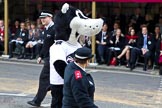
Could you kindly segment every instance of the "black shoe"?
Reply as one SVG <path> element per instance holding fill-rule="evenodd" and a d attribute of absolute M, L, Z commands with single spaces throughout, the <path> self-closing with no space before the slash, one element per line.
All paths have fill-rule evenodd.
<path fill-rule="evenodd" d="M 104 63 L 104 59 L 102 57 L 101 59 L 101 63 Z"/>
<path fill-rule="evenodd" d="M 153 69 L 153 67 L 154 66 L 150 65 L 149 64 L 148 69 Z"/>
<path fill-rule="evenodd" d="M 30 60 L 35 59 L 35 56 L 31 56 L 30 59 Z"/>
<path fill-rule="evenodd" d="M 100 65 L 104 64 L 102 62 L 98 62 L 99 66 Z"/>
<path fill-rule="evenodd" d="M 25 53 L 23 57 L 25 59 L 29 59 L 29 58 Z"/>
<path fill-rule="evenodd" d="M 9 55 L 9 59 L 14 57 L 13 56 L 13 55 Z"/>
<path fill-rule="evenodd" d="M 121 60 L 118 58 L 116 58 L 117 63 L 120 67 L 121 63 Z"/>
<path fill-rule="evenodd" d="M 130 70 L 132 71 L 135 67 L 135 65 L 133 64 L 131 65 L 130 66 Z"/>
<path fill-rule="evenodd" d="M 37 107 L 40 107 L 40 104 L 38 104 L 33 101 L 28 101 L 27 103 L 30 105 Z"/>
<path fill-rule="evenodd" d="M 29 59 L 29 57 L 25 55 L 24 58 L 25 59 Z"/>
<path fill-rule="evenodd" d="M 144 66 L 143 69 L 143 71 L 147 71 L 147 66 Z"/>
<path fill-rule="evenodd" d="M 21 55 L 16 59 L 23 59 L 24 57 L 25 56 Z"/>
<path fill-rule="evenodd" d="M 126 68 L 130 68 L 130 64 L 128 64 L 130 63 L 126 64 Z"/>
<path fill-rule="evenodd" d="M 159 75 L 162 75 L 162 74 L 159 70 Z"/>
<path fill-rule="evenodd" d="M 159 75 L 162 75 L 162 66 L 159 66 Z"/>

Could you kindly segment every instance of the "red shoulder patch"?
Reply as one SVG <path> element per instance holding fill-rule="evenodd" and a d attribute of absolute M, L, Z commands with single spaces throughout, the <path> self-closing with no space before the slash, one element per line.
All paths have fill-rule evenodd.
<path fill-rule="evenodd" d="M 76 70 L 75 73 L 75 79 L 77 80 L 82 78 L 82 74 L 81 74 L 80 70 Z"/>

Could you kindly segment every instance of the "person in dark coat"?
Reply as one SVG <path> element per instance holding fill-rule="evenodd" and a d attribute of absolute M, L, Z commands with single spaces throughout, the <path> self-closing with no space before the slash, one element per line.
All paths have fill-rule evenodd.
<path fill-rule="evenodd" d="M 106 56 L 108 56 L 107 59 L 106 64 L 107 62 L 107 66 L 108 65 L 112 64 L 109 62 L 115 57 L 116 60 L 117 58 L 117 57 L 122 51 L 125 45 L 125 37 L 123 37 L 120 29 L 117 29 L 116 32 L 115 36 L 111 37 L 109 41 L 109 47 L 108 47 L 106 52 Z M 114 65 L 121 64 L 119 62 L 116 64 Z"/>
<path fill-rule="evenodd" d="M 45 24 L 45 30 L 43 31 L 44 37 L 44 43 L 41 51 L 39 56 L 37 60 L 37 63 L 41 63 L 42 59 L 44 60 L 44 65 L 40 75 L 39 82 L 39 87 L 36 95 L 32 101 L 28 101 L 27 103 L 33 106 L 40 106 L 47 93 L 47 92 L 49 89 L 50 85 L 49 76 L 50 72 L 49 55 L 49 49 L 51 45 L 53 45 L 55 38 L 55 31 L 54 22 L 52 20 L 53 14 L 49 11 L 43 10 L 45 11 L 42 11 L 39 17 L 41 18 L 41 21 L 44 26 Z"/>
<path fill-rule="evenodd" d="M 126 16 L 125 15 L 121 13 L 121 8 L 117 7 L 115 8 L 113 8 L 113 13 L 111 17 L 111 20 L 112 24 L 118 23 L 120 26 L 121 31 L 124 33 L 125 33 L 126 21 Z"/>
<path fill-rule="evenodd" d="M 162 36 L 160 32 L 160 27 L 157 25 L 156 24 L 155 31 L 155 35 L 154 33 L 155 41 L 155 52 L 154 65 L 158 65 L 159 67 L 159 75 L 162 75 L 162 63 L 158 61 L 161 61 L 159 60 L 160 58 L 161 55 L 162 57 L 162 42 L 161 37 L 162 39 L 161 35 Z"/>
<path fill-rule="evenodd" d="M 63 97 L 63 104 L 62 108 L 98 108 L 94 103 L 94 97 L 95 85 L 93 79 L 91 75 L 85 71 L 85 69 L 88 65 L 90 60 L 93 56 L 90 49 L 86 47 L 84 47 L 76 50 L 74 54 L 75 56 L 75 61 L 68 64 L 65 70 L 64 77 Z"/>
<path fill-rule="evenodd" d="M 105 22 L 105 24 L 103 24 L 102 30 L 98 35 L 97 33 L 96 39 L 97 49 L 98 59 L 98 63 L 101 64 L 105 63 L 105 55 L 107 46 L 107 42 L 109 38 L 107 28 L 108 30 L 108 26 Z"/>
<path fill-rule="evenodd" d="M 151 15 L 150 14 L 146 14 L 145 17 L 144 25 L 145 24 L 146 24 L 149 32 L 152 33 L 154 33 L 154 30 L 155 24 Z"/>
<path fill-rule="evenodd" d="M 9 58 L 12 58 L 13 56 L 13 52 L 15 49 L 16 48 L 17 48 L 17 52 L 19 53 L 18 59 L 22 59 L 24 56 L 24 52 L 25 46 L 28 41 L 28 31 L 29 30 L 25 29 L 25 22 L 21 22 L 20 26 L 20 30 L 19 28 L 16 33 L 14 38 L 9 42 Z"/>
<path fill-rule="evenodd" d="M 160 48 L 161 42 L 161 38 L 160 27 L 157 25 L 156 24 L 154 31 L 156 32 L 153 34 L 155 41 L 155 48 L 154 61 L 154 65 L 158 65 L 158 61 L 160 53 L 161 47 Z"/>
<path fill-rule="evenodd" d="M 10 27 L 11 35 L 9 38 L 9 40 L 10 40 L 14 39 L 15 35 L 18 29 L 19 31 L 20 27 L 20 22 L 17 18 L 14 22 L 14 23 L 15 24 Z"/>
<path fill-rule="evenodd" d="M 144 58 L 144 65 L 143 70 L 146 71 L 148 67 L 147 68 L 149 57 L 150 59 L 153 53 L 154 55 L 155 50 L 154 52 L 155 45 L 155 41 L 154 37 L 150 34 L 149 34 L 146 26 L 143 26 L 142 29 L 142 33 L 138 38 L 137 43 L 137 47 L 134 47 L 131 51 L 130 65 L 130 69 L 133 70 L 135 68 L 135 64 L 138 56 L 143 56 Z"/>
<path fill-rule="evenodd" d="M 142 25 L 144 22 L 144 18 L 141 14 L 141 8 L 137 7 L 134 12 L 134 14 L 130 16 L 129 23 L 128 25 L 131 26 L 133 26 L 136 32 L 138 33 L 140 30 L 141 23 Z"/>
<path fill-rule="evenodd" d="M 159 21 L 160 17 L 162 17 L 162 7 L 159 7 L 159 12 L 158 13 L 154 15 L 154 21 L 156 25 Z"/>

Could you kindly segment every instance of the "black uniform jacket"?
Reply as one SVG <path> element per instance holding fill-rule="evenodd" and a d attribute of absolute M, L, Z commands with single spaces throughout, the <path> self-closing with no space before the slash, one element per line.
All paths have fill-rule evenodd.
<path fill-rule="evenodd" d="M 50 57 L 49 56 L 49 50 L 50 46 L 52 46 L 54 42 L 55 36 L 55 29 L 54 25 L 51 26 L 47 29 L 49 30 L 45 30 L 43 31 L 44 37 L 44 41 L 43 46 L 41 52 L 39 56 L 42 58 Z"/>
<path fill-rule="evenodd" d="M 147 37 L 147 49 L 150 51 L 154 51 L 155 49 L 154 50 L 155 46 L 155 41 L 154 37 L 150 34 L 148 34 Z M 138 37 L 137 43 L 137 47 L 140 49 L 143 47 L 144 43 L 144 38 L 142 34 Z"/>
<path fill-rule="evenodd" d="M 98 108 L 94 103 L 94 98 L 93 100 L 94 95 L 95 87 L 93 79 L 90 74 L 89 74 L 84 71 L 73 62 L 72 62 L 68 64 L 65 70 L 64 79 L 63 97 L 63 107 L 61 108 Z"/>

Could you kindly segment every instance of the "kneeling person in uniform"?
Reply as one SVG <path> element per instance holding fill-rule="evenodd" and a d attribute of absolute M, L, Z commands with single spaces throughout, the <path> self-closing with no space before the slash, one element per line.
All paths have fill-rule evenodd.
<path fill-rule="evenodd" d="M 91 53 L 91 50 L 88 48 L 85 47 L 77 49 L 75 53 L 74 62 L 69 63 L 66 68 L 65 70 L 64 77 L 63 97 L 63 104 L 62 108 L 98 108 L 94 103 L 94 97 L 95 85 L 92 76 L 88 73 L 86 73 L 85 69 L 88 65 L 90 60 L 93 56 Z"/>

